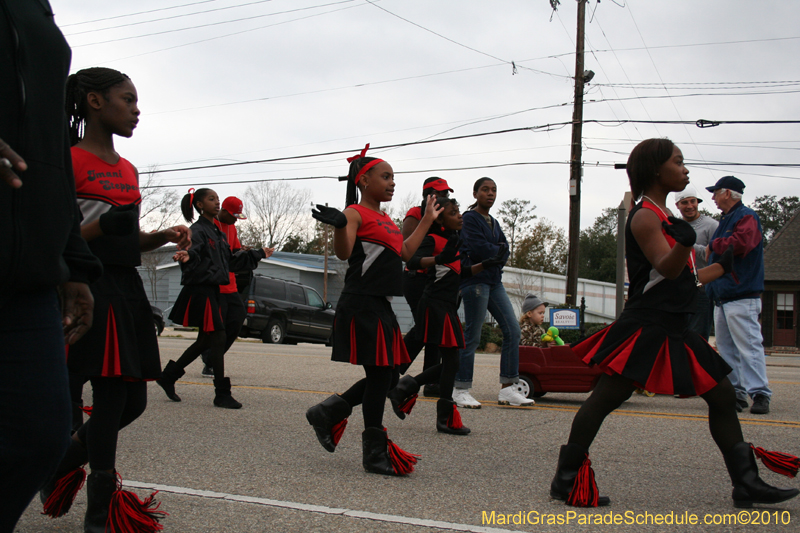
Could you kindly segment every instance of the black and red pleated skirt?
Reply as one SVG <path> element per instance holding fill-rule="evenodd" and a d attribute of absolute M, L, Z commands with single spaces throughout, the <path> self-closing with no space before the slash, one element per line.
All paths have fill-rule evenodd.
<path fill-rule="evenodd" d="M 423 296 L 418 311 L 420 324 L 417 333 L 425 344 L 432 344 L 442 347 L 463 349 L 465 345 L 461 323 L 457 315 L 457 309 L 453 305 L 434 298 Z"/>
<path fill-rule="evenodd" d="M 608 374 L 617 374 L 630 379 L 639 387 L 654 393 L 687 397 L 704 394 L 714 387 L 730 373 L 731 369 L 714 349 L 701 337 L 687 328 L 687 315 L 643 309 L 625 310 L 617 321 L 584 340 L 571 346 L 572 350 L 588 364 L 597 365 Z"/>
<path fill-rule="evenodd" d="M 208 332 L 224 330 L 224 318 L 219 289 L 219 285 L 184 285 L 169 315 L 170 320 L 185 327 L 198 327 L 201 331 Z"/>
<path fill-rule="evenodd" d="M 394 367 L 411 361 L 407 352 L 400 328 L 390 302 L 385 296 L 378 296 L 343 293 L 337 304 L 333 330 L 333 341 L 332 360 L 359 365 L 382 366 Z"/>
<path fill-rule="evenodd" d="M 161 363 L 151 307 L 144 290 L 142 281 L 135 267 L 104 265 L 104 274 L 90 286 L 94 300 L 93 326 L 75 345 L 68 347 L 67 362 L 70 373 L 88 377 L 121 377 L 132 380 L 154 380 L 161 376 Z"/>

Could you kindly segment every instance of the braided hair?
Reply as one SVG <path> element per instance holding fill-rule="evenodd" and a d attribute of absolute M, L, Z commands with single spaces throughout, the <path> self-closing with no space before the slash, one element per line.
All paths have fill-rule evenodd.
<path fill-rule="evenodd" d="M 127 75 L 113 69 L 102 67 L 93 67 L 78 71 L 68 77 L 66 88 L 66 112 L 69 122 L 69 133 L 71 146 L 75 145 L 83 139 L 87 117 L 87 95 L 91 92 L 100 92 L 106 100 L 111 88 L 130 79 Z"/>
<path fill-rule="evenodd" d="M 203 201 L 210 192 L 214 190 L 207 188 L 202 188 L 196 190 L 192 189 L 182 198 L 180 206 L 182 214 L 187 222 L 192 222 L 194 218 L 194 212 L 195 210 L 202 215 L 201 209 L 196 206 L 198 201 Z"/>

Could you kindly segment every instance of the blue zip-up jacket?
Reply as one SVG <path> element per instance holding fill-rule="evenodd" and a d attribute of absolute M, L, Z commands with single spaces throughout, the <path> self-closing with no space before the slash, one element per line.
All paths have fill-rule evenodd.
<path fill-rule="evenodd" d="M 711 300 L 718 304 L 722 302 L 746 298 L 758 297 L 764 290 L 763 234 L 760 220 L 756 212 L 739 202 L 731 208 L 729 212 L 723 215 L 709 245 L 711 251 L 707 264 L 714 263 L 729 246 L 734 246 L 734 260 L 732 272 L 707 285 L 706 290 Z"/>
<path fill-rule="evenodd" d="M 499 251 L 501 243 L 507 245 L 507 240 L 496 219 L 490 216 L 492 223 L 491 229 L 482 215 L 476 211 L 469 210 L 463 214 L 463 226 L 461 233 L 462 245 L 460 249 L 462 260 L 462 270 L 496 255 Z M 467 279 L 460 284 L 461 288 L 474 284 L 480 283 L 493 285 L 501 283 L 502 267 L 497 266 L 484 270 L 480 273 Z"/>

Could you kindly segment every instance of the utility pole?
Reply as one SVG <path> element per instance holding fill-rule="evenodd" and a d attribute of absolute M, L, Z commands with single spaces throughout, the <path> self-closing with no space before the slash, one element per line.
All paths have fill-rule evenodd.
<path fill-rule="evenodd" d="M 570 201 L 569 224 L 569 243 L 565 303 L 572 306 L 576 305 L 577 291 L 579 242 L 580 234 L 580 208 L 582 163 L 581 159 L 582 151 L 583 98 L 585 77 L 584 72 L 584 43 L 585 21 L 585 7 L 588 0 L 577 0 L 578 7 L 577 22 L 575 82 L 571 153 L 570 162 Z"/>

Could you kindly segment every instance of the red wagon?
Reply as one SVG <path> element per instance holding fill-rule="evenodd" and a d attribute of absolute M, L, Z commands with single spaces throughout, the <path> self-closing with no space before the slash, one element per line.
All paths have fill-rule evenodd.
<path fill-rule="evenodd" d="M 526 346 L 519 346 L 519 372 L 520 378 L 519 387 L 520 393 L 529 398 L 538 398 L 549 392 L 563 392 L 584 393 L 593 390 L 602 372 L 596 365 L 591 367 L 585 364 L 572 350 L 569 345 L 541 348 Z"/>

